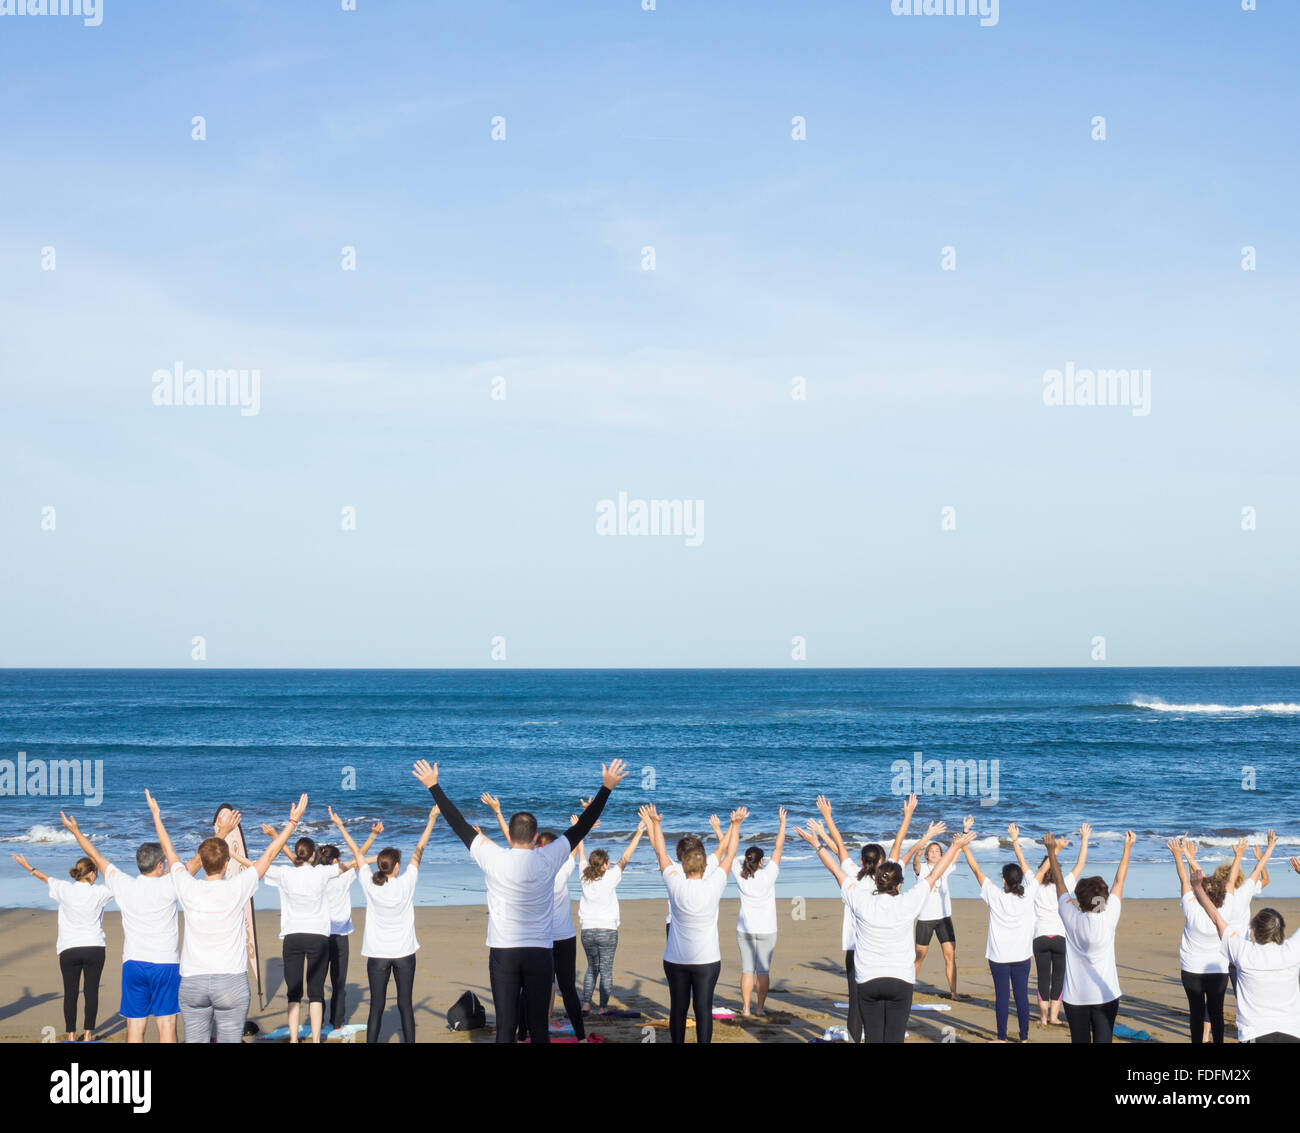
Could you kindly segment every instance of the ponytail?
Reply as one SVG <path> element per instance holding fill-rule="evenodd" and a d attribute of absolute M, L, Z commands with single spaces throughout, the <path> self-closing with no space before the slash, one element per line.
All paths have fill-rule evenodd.
<path fill-rule="evenodd" d="M 863 847 L 861 853 L 862 868 L 856 877 L 860 881 L 868 877 L 874 877 L 877 869 L 885 857 L 885 852 L 882 846 L 871 842 Z"/>
<path fill-rule="evenodd" d="M 1002 874 L 1006 891 L 1022 898 L 1025 893 L 1023 882 L 1024 878 L 1024 872 L 1020 866 L 1009 862 L 1002 868 Z"/>
<path fill-rule="evenodd" d="M 378 854 L 376 862 L 378 869 L 372 876 L 373 883 L 377 886 L 383 886 L 400 865 L 401 857 L 401 851 L 393 847 L 387 847 Z"/>
<path fill-rule="evenodd" d="M 750 846 L 745 853 L 740 873 L 742 879 L 751 879 L 761 867 L 763 856 L 763 850 L 756 846 Z"/>

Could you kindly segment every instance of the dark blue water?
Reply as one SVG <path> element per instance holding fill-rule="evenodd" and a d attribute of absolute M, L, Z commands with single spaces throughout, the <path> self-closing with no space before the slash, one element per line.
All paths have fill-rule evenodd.
<path fill-rule="evenodd" d="M 0 840 L 60 875 L 76 854 L 58 820 L 59 807 L 71 808 L 109 856 L 128 864 L 136 843 L 152 835 L 143 791 L 155 792 L 182 853 L 196 845 L 223 801 L 240 806 L 255 850 L 262 821 L 281 822 L 300 791 L 310 794 L 308 832 L 327 831 L 326 803 L 358 825 L 378 816 L 387 824 L 384 843 L 411 846 L 431 800 L 409 774 L 416 757 L 440 761 L 445 789 L 475 821 L 490 817 L 477 800 L 483 789 L 499 794 L 506 809 L 533 809 L 545 824 L 560 825 L 597 784 L 601 762 L 622 757 L 634 771 L 608 810 L 595 842 L 619 843 L 635 828 L 635 805 L 654 800 L 672 831 L 705 831 L 709 814 L 744 803 L 754 814 L 745 836 L 770 841 L 782 803 L 804 820 L 818 791 L 831 796 L 843 830 L 855 840 L 887 837 L 900 809 L 897 760 L 973 760 L 984 773 L 984 798 L 954 793 L 923 797 L 916 825 L 935 815 L 955 827 L 966 812 L 976 815 L 980 852 L 997 862 L 1009 820 L 1037 836 L 1044 828 L 1073 831 L 1086 819 L 1098 833 L 1093 861 L 1115 861 L 1123 829 L 1139 831 L 1138 860 L 1166 862 L 1165 837 L 1189 830 L 1220 860 L 1232 838 L 1277 828 L 1289 855 L 1300 840 L 1300 669 L 1098 669 L 1051 670 L 238 671 L 178 670 L 0 670 L 0 760 L 102 760 L 102 799 L 0 796 Z M 434 835 L 420 886 L 423 901 L 474 900 L 481 891 L 463 848 L 443 826 Z M 791 846 L 782 880 L 803 893 L 821 892 L 822 874 L 800 843 Z M 43 891 L 10 863 L 0 897 L 4 903 L 40 904 Z M 626 894 L 661 892 L 645 847 L 628 879 Z M 1165 894 L 1164 873 L 1146 872 L 1149 895 Z M 1291 873 L 1279 851 L 1275 879 Z"/>

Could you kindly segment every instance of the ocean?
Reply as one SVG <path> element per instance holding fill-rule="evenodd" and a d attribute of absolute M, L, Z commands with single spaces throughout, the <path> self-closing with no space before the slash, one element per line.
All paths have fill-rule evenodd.
<path fill-rule="evenodd" d="M 360 842 L 373 818 L 386 823 L 382 841 L 410 852 L 432 800 L 409 772 L 418 757 L 440 762 L 443 787 L 469 818 L 499 837 L 479 793 L 499 794 L 506 811 L 532 809 L 543 826 L 560 828 L 599 783 L 600 763 L 621 757 L 631 769 L 590 842 L 620 853 L 636 824 L 636 806 L 652 800 L 664 815 L 671 841 L 684 832 L 707 833 L 708 816 L 744 804 L 752 813 L 741 841 L 771 848 L 781 804 L 798 823 L 814 815 L 816 794 L 830 796 L 840 828 L 852 842 L 889 841 L 918 768 L 922 795 L 913 831 L 940 817 L 954 830 L 972 813 L 980 836 L 974 851 L 987 872 L 1010 858 L 1005 830 L 1013 820 L 1033 839 L 1049 828 L 1073 834 L 1087 820 L 1096 832 L 1089 863 L 1110 878 L 1126 827 L 1139 833 L 1129 896 L 1177 896 L 1177 882 L 1164 840 L 1186 831 L 1201 842 L 1206 863 L 1226 860 L 1235 838 L 1279 831 L 1270 894 L 1300 896 L 1300 880 L 1286 862 L 1300 845 L 1300 668 L 1140 669 L 1100 667 L 1082 669 L 914 670 L 0 670 L 0 842 L 55 876 L 64 876 L 78 853 L 57 812 L 69 809 L 107 857 L 132 870 L 135 845 L 153 835 L 143 791 L 154 792 L 180 853 L 192 853 L 222 802 L 242 809 L 246 837 L 260 851 L 262 823 L 280 824 L 301 791 L 311 796 L 304 833 L 334 841 L 324 808 L 333 804 Z M 436 829 L 420 873 L 419 903 L 475 903 L 483 899 L 482 880 L 445 822 Z M 833 881 L 792 832 L 778 891 L 783 896 L 835 896 Z M 78 796 L 15 794 L 19 758 L 28 769 L 76 760 L 85 774 Z M 0 906 L 51 907 L 44 890 L 7 858 L 0 872 Z M 625 897 L 663 896 L 648 844 L 643 842 L 619 892 Z M 953 880 L 955 896 L 976 894 L 964 865 Z M 264 886 L 257 901 L 273 906 L 275 892 Z"/>

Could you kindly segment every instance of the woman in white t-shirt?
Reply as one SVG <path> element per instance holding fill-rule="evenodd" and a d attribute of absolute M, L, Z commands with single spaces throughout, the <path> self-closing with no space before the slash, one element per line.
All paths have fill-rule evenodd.
<path fill-rule="evenodd" d="M 931 939 L 936 937 L 940 943 L 950 995 L 953 1000 L 963 998 L 957 991 L 956 939 L 949 886 L 951 874 L 938 879 L 937 883 L 928 889 L 916 920 L 914 965 L 917 978 L 928 951 Z M 925 880 L 943 855 L 944 849 L 940 843 L 923 838 L 912 846 L 901 861 L 905 867 L 910 861 L 918 882 Z"/>
<path fill-rule="evenodd" d="M 873 886 L 875 870 L 887 860 L 897 860 L 917 803 L 917 796 L 913 794 L 904 801 L 902 820 L 888 854 L 879 843 L 867 843 L 861 847 L 859 864 L 855 864 L 848 853 L 846 845 L 832 817 L 832 805 L 825 796 L 818 796 L 816 804 L 825 825 L 815 825 L 818 835 L 830 845 L 846 874 L 855 872 L 859 882 L 869 881 Z M 852 1042 L 863 1042 L 863 1029 L 859 1010 L 855 969 L 855 924 L 851 908 L 845 903 L 842 923 L 841 946 L 845 954 L 845 968 L 848 987 L 848 1010 L 846 1024 Z M 944 830 L 944 824 L 932 824 L 927 839 Z"/>
<path fill-rule="evenodd" d="M 91 1042 L 97 1019 L 99 983 L 106 957 L 105 937 L 102 925 L 102 913 L 112 895 L 106 886 L 95 886 L 98 874 L 94 861 L 87 857 L 79 858 L 69 872 L 73 880 L 68 882 L 52 878 L 31 866 L 23 855 L 13 854 L 14 859 L 39 881 L 47 885 L 49 894 L 58 907 L 56 947 L 64 986 L 63 1011 L 68 1041 L 76 1041 L 76 1011 L 80 984 L 84 983 L 83 1040 Z"/>
<path fill-rule="evenodd" d="M 775 888 L 786 837 L 787 811 L 783 806 L 779 811 L 779 826 L 772 857 L 766 864 L 762 847 L 751 845 L 742 858 L 733 862 L 732 873 L 740 893 L 740 906 L 737 925 L 737 940 L 741 958 L 741 981 L 742 1015 L 750 1016 L 751 998 L 754 1002 L 753 1014 L 761 1016 L 770 986 L 770 974 L 778 927 Z"/>
<path fill-rule="evenodd" d="M 1245 937 L 1250 924 L 1252 901 L 1271 883 L 1266 864 L 1266 859 L 1262 858 L 1259 848 L 1243 837 L 1234 846 L 1234 861 L 1217 867 L 1213 876 L 1224 879 L 1226 891 L 1231 899 L 1231 914 L 1228 918 L 1230 926 L 1240 931 Z M 1243 872 L 1242 867 L 1245 851 L 1249 847 L 1253 853 L 1257 863 L 1253 871 L 1248 875 Z M 1236 993 L 1236 965 L 1230 962 L 1228 967 L 1230 983 Z"/>
<path fill-rule="evenodd" d="M 641 807 L 638 815 L 644 823 L 668 892 L 671 918 L 663 962 L 670 999 L 669 1034 L 673 1044 L 684 1043 L 688 1010 L 693 1007 L 698 1043 L 711 1043 L 713 995 L 722 966 L 717 924 L 719 904 L 738 845 L 740 824 L 748 813 L 743 807 L 731 813 L 731 824 L 719 848 L 718 869 L 707 874 L 707 856 L 700 839 L 682 840 L 678 848 L 679 863 L 669 859 L 660 816 L 653 804 Z"/>
<path fill-rule="evenodd" d="M 1014 991 L 1020 1043 L 1028 1042 L 1030 1022 L 1028 983 L 1033 947 L 1036 896 L 1040 884 L 1030 873 L 1019 842 L 1017 825 L 1009 824 L 1008 833 L 1017 863 L 1007 863 L 1001 868 L 1002 886 L 998 886 L 981 871 L 969 846 L 964 849 L 965 857 L 980 888 L 980 896 L 990 910 L 986 954 L 995 990 L 995 1015 L 997 1027 L 997 1042 L 1006 1043 L 1011 995 Z"/>
<path fill-rule="evenodd" d="M 598 982 L 600 990 L 599 1011 L 607 1010 L 613 987 L 613 962 L 617 947 L 620 916 L 617 888 L 625 870 L 646 830 L 645 822 L 640 822 L 630 843 L 616 864 L 610 866 L 608 850 L 601 848 L 594 849 L 588 859 L 585 853 L 585 842 L 579 845 L 579 865 L 582 895 L 579 905 L 579 920 L 581 927 L 581 942 L 587 961 L 581 1002 L 594 1008 L 593 997 Z"/>
<path fill-rule="evenodd" d="M 413 988 L 418 942 L 415 935 L 413 901 L 420 861 L 440 811 L 435 805 L 431 810 L 408 867 L 401 873 L 401 850 L 386 846 L 373 860 L 377 868 L 372 875 L 365 867 L 368 861 L 331 807 L 329 815 L 360 867 L 360 885 L 366 905 L 366 918 L 363 932 L 362 955 L 366 957 L 370 999 L 366 1044 L 379 1043 L 390 977 L 395 981 L 403 1043 L 415 1043 Z"/>
<path fill-rule="evenodd" d="M 1122 905 L 1122 894 L 1136 835 L 1132 830 L 1125 832 L 1123 853 L 1112 886 L 1108 889 L 1104 880 L 1097 876 L 1079 879 L 1071 898 L 1060 869 L 1054 836 L 1050 832 L 1043 838 L 1049 855 L 1053 883 L 1058 897 L 1058 908 L 1064 925 L 1067 949 L 1066 971 L 1063 1001 L 1072 1043 L 1110 1043 L 1122 993 L 1118 978 L 1114 942 Z"/>
<path fill-rule="evenodd" d="M 1050 879 L 1050 858 L 1045 855 L 1034 877 L 1039 886 L 1034 896 L 1035 916 L 1033 950 L 1037 971 L 1040 1024 L 1044 1027 L 1065 1025 L 1060 1016 L 1066 966 L 1066 948 L 1063 923 L 1060 917 L 1055 889 Z M 1073 889 L 1086 864 L 1091 828 L 1088 823 L 1082 823 L 1080 829 L 1080 850 L 1075 866 L 1064 878 L 1067 889 Z M 1070 844 L 1065 836 L 1058 836 L 1055 841 L 1058 854 Z"/>
<path fill-rule="evenodd" d="M 1224 1001 L 1228 984 L 1228 960 L 1213 920 L 1206 914 L 1191 886 L 1188 868 L 1199 871 L 1195 843 L 1185 837 L 1168 840 L 1167 845 L 1173 857 L 1180 883 L 1180 899 L 1185 921 L 1179 951 L 1181 981 L 1188 999 L 1190 1039 L 1196 1046 L 1210 1041 L 1220 1045 L 1224 1040 Z M 1232 905 L 1223 878 L 1211 877 L 1204 881 L 1204 893 L 1214 907 L 1228 920 L 1232 919 Z"/>
<path fill-rule="evenodd" d="M 1249 927 L 1251 939 L 1228 923 L 1207 894 L 1204 875 L 1197 869 L 1190 874 L 1193 892 L 1221 938 L 1225 952 L 1237 966 L 1237 1028 L 1239 1041 L 1245 1043 L 1300 1043 L 1300 932 L 1286 938 L 1284 918 L 1274 909 L 1264 908 L 1252 917 Z M 1266 861 L 1276 844 L 1276 836 L 1271 830 L 1262 860 Z M 1291 866 L 1300 874 L 1300 859 L 1292 859 Z"/>
<path fill-rule="evenodd" d="M 355 860 L 342 864 L 340 876 L 326 879 L 325 897 L 330 919 L 330 930 L 328 950 L 328 972 L 331 989 L 329 1024 L 332 1029 L 339 1029 L 347 1024 L 346 981 L 349 962 L 349 937 L 353 933 L 351 887 L 357 880 L 362 864 Z M 324 844 L 317 847 L 316 865 L 330 866 L 342 863 L 339 848 L 332 844 Z M 368 853 L 383 828 L 382 821 L 372 823 L 369 836 L 360 848 L 363 854 Z"/>
<path fill-rule="evenodd" d="M 921 881 L 902 894 L 903 866 L 896 862 L 885 862 L 875 870 L 874 884 L 860 883 L 856 876 L 843 870 L 831 846 L 823 844 L 818 828 L 812 824 L 806 829 L 797 829 L 797 833 L 814 848 L 823 864 L 839 883 L 844 901 L 853 911 L 855 922 L 855 992 L 859 998 L 865 1043 L 903 1043 L 915 985 L 914 948 L 914 923 L 925 898 L 974 836 L 970 831 L 955 837 L 950 847 Z"/>

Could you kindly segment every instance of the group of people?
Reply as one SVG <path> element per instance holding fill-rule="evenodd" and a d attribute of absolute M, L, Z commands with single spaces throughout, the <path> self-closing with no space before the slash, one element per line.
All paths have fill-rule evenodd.
<path fill-rule="evenodd" d="M 782 808 L 772 857 L 756 844 L 739 853 L 745 807 L 711 822 L 717 845 L 711 852 L 695 834 L 680 837 L 670 855 L 662 816 L 652 804 L 640 807 L 638 828 L 617 863 L 603 847 L 586 854 L 585 842 L 628 769 L 619 759 L 601 769 L 601 785 L 561 834 L 543 830 L 529 811 L 506 816 L 495 795 L 479 796 L 496 817 L 505 846 L 468 821 L 442 788 L 437 765 L 420 759 L 411 772 L 434 798 L 427 823 L 404 870 L 401 850 L 391 846 L 369 856 L 383 823 L 359 847 L 333 808 L 328 812 L 347 851 L 293 836 L 308 803 L 303 794 L 281 829 L 262 827 L 270 842 L 257 860 L 245 856 L 238 812 L 224 805 L 191 860 L 182 861 L 168 836 L 157 801 L 146 791 L 157 838 L 138 849 L 135 878 L 105 860 L 71 817 L 60 815 L 83 851 L 67 882 L 50 878 L 15 855 L 56 900 L 66 1031 L 75 1040 L 78 988 L 84 983 L 83 1038 L 92 1037 L 105 954 L 102 914 L 109 899 L 119 904 L 124 932 L 121 1009 L 130 1042 L 143 1041 L 148 1020 L 155 1018 L 160 1041 L 175 1042 L 178 1013 L 188 1042 L 242 1040 L 250 999 L 247 975 L 249 900 L 262 879 L 279 890 L 289 1041 L 298 1041 L 303 999 L 312 1041 L 320 1041 L 325 1017 L 325 982 L 331 982 L 330 1024 L 344 1026 L 353 883 L 359 883 L 366 911 L 362 940 L 370 993 L 367 1042 L 379 1042 L 390 982 L 395 986 L 402 1041 L 415 1041 L 413 990 L 416 960 L 414 897 L 421 857 L 441 815 L 484 875 L 488 910 L 487 945 L 497 1042 L 550 1042 L 552 1005 L 557 989 L 577 1041 L 585 1040 L 587 1008 L 609 1009 L 620 920 L 617 887 L 642 837 L 648 838 L 665 886 L 668 908 L 663 968 L 669 993 L 669 1038 L 684 1043 L 692 1014 L 697 1042 L 712 1041 L 714 992 L 720 975 L 719 905 L 731 877 L 741 896 L 737 928 L 743 1014 L 764 1013 L 778 928 L 775 888 L 787 832 L 787 811 Z M 944 845 L 945 823 L 936 822 L 902 855 L 917 799 L 910 796 L 890 849 L 868 842 L 853 860 L 824 796 L 816 804 L 821 817 L 796 830 L 839 884 L 844 902 L 843 941 L 849 993 L 848 1034 L 854 1042 L 899 1043 L 905 1036 L 917 976 L 934 937 L 941 944 L 951 996 L 959 999 L 949 880 L 959 857 L 966 860 L 988 910 L 987 958 L 994 987 L 997 1041 L 1006 1043 L 1013 1000 L 1020 1041 L 1030 1038 L 1030 965 L 1037 963 L 1038 1018 L 1044 1027 L 1068 1025 L 1072 1042 L 1111 1042 L 1121 997 L 1115 957 L 1115 937 L 1135 834 L 1128 832 L 1113 883 L 1084 873 L 1091 830 L 1083 823 L 1076 865 L 1066 874 L 1058 858 L 1069 840 L 1047 832 L 1042 862 L 1031 868 L 1015 824 L 1007 828 L 1015 861 L 1001 865 L 998 881 L 983 872 L 972 850 L 974 818 Z M 1251 916 L 1251 901 L 1268 882 L 1267 864 L 1277 843 L 1272 831 L 1252 873 L 1244 874 L 1245 841 L 1235 847 L 1234 860 L 1206 878 L 1187 837 L 1168 842 L 1180 877 L 1185 925 L 1179 956 L 1192 1042 L 1223 1042 L 1223 1004 L 1229 980 L 1237 996 L 1237 1030 L 1241 1042 L 1300 1042 L 1300 932 L 1287 939 L 1282 915 L 1270 908 Z M 579 932 L 572 917 L 570 878 L 580 877 Z M 581 994 L 576 979 L 578 939 L 588 963 Z M 178 945 L 177 909 L 185 913 L 184 941 Z M 916 881 L 902 885 L 909 863 Z"/>

